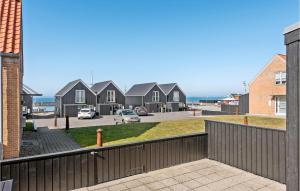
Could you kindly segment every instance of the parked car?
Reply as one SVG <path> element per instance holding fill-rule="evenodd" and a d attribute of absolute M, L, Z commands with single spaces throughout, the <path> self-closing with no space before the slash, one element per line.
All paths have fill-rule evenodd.
<path fill-rule="evenodd" d="M 78 113 L 78 119 L 90 119 L 94 118 L 96 113 L 95 112 L 93 109 L 89 108 L 85 108 L 81 109 Z"/>
<path fill-rule="evenodd" d="M 142 116 L 147 116 L 148 114 L 148 112 L 146 108 L 144 107 L 135 107 L 134 111 L 135 111 L 137 115 Z"/>
<path fill-rule="evenodd" d="M 139 116 L 132 110 L 128 109 L 123 109 L 121 110 L 117 110 L 116 115 L 114 119 L 114 120 L 116 123 L 116 125 L 121 124 L 125 124 L 135 122 L 140 122 L 141 120 Z"/>

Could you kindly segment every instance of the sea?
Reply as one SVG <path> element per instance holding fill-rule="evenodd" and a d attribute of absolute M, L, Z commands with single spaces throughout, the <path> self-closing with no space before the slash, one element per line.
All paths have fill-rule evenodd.
<path fill-rule="evenodd" d="M 197 97 L 198 96 L 194 97 L 189 97 L 188 95 L 187 99 L 187 103 L 203 102 L 207 101 L 216 100 L 221 100 L 225 98 L 227 97 L 225 96 L 207 96 L 203 97 L 205 96 Z"/>
<path fill-rule="evenodd" d="M 203 97 L 205 96 L 199 97 L 195 96 L 189 97 L 188 95 L 187 100 L 188 103 L 203 102 L 211 100 L 220 100 L 225 98 L 227 96 L 209 96 Z M 34 97 L 33 100 L 34 103 L 53 102 L 55 102 L 55 98 L 54 97 L 50 97 L 42 96 L 40 97 Z M 55 107 L 53 106 L 38 106 L 40 107 L 35 107 L 32 109 L 42 109 L 48 112 L 51 112 L 55 110 Z"/>
<path fill-rule="evenodd" d="M 43 96 L 39 97 L 33 97 L 33 102 L 36 103 L 42 103 L 51 102 L 55 102 L 55 98 L 54 97 L 50 97 Z M 37 107 L 33 107 L 33 110 L 42 110 L 46 112 L 51 112 L 55 111 L 55 107 L 53 106 L 39 106 Z"/>

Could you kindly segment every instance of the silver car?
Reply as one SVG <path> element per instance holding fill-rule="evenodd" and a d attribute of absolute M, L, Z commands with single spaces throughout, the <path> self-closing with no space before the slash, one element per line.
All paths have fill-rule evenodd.
<path fill-rule="evenodd" d="M 123 109 L 121 110 L 117 110 L 116 115 L 114 119 L 114 120 L 116 124 L 116 125 L 121 124 L 125 124 L 129 123 L 140 122 L 141 120 L 140 118 L 133 110 L 129 109 Z"/>

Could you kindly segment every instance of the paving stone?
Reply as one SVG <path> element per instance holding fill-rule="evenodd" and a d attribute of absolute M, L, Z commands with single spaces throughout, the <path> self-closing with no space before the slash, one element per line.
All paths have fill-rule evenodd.
<path fill-rule="evenodd" d="M 190 180 L 192 179 L 184 175 L 181 175 L 173 177 L 174 179 L 180 183 L 182 183 Z"/>
<path fill-rule="evenodd" d="M 134 188 L 130 189 L 132 191 L 150 191 L 150 189 L 144 185 Z"/>
<path fill-rule="evenodd" d="M 116 184 L 118 185 L 110 186 L 108 189 L 111 191 L 121 191 L 129 189 L 123 184 Z"/>
<path fill-rule="evenodd" d="M 203 169 L 193 170 L 189 164 L 181 165 L 139 175 L 132 176 L 87 188 L 88 190 L 105 191 L 123 191 L 127 190 L 140 191 L 158 190 L 163 191 L 179 191 L 192 190 L 199 191 L 197 190 L 206 191 L 246 191 L 250 190 L 271 191 L 286 191 L 286 186 L 277 182 L 261 177 L 255 175 L 217 162 L 211 162 L 208 160 L 202 160 L 194 162 L 192 166 L 198 167 L 202 165 Z"/>
<path fill-rule="evenodd" d="M 156 181 L 156 179 L 150 176 L 146 176 L 148 177 L 144 177 L 140 179 L 138 179 L 139 181 L 145 184 L 151 183 Z"/>
<path fill-rule="evenodd" d="M 146 185 L 146 186 L 152 190 L 157 190 L 165 187 L 165 185 L 160 182 L 152 182 L 154 183 L 150 183 Z"/>
<path fill-rule="evenodd" d="M 179 182 L 172 178 L 169 178 L 167 179 L 159 181 L 166 186 L 171 186 L 179 183 Z"/>
<path fill-rule="evenodd" d="M 214 191 L 212 189 L 206 186 L 203 186 L 199 187 L 193 190 L 196 191 Z"/>
<path fill-rule="evenodd" d="M 190 189 L 186 186 L 182 184 L 177 184 L 170 187 L 170 189 L 174 191 L 189 191 Z"/>
<path fill-rule="evenodd" d="M 203 185 L 209 184 L 210 183 L 214 181 L 204 176 L 199 178 L 193 179 L 196 181 L 202 184 Z"/>
<path fill-rule="evenodd" d="M 204 185 L 194 180 L 189 180 L 191 181 L 184 182 L 183 185 L 184 185 L 191 189 L 194 189 L 198 187 L 199 187 Z"/>
<path fill-rule="evenodd" d="M 137 180 L 134 180 L 126 182 L 123 183 L 126 187 L 131 188 L 133 188 L 138 187 L 143 185 L 143 183 Z"/>

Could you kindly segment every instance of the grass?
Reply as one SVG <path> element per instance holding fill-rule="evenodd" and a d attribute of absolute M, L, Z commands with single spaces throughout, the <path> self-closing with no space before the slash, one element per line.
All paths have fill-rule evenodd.
<path fill-rule="evenodd" d="M 244 116 L 231 116 L 215 116 L 196 118 L 183 120 L 173 121 L 168 121 L 156 123 L 138 123 L 134 124 L 103 126 L 99 126 L 76 128 L 70 129 L 69 132 L 76 142 L 77 142 L 83 147 L 91 147 L 95 146 L 96 142 L 96 130 L 100 128 L 103 130 L 103 141 L 105 146 L 110 145 L 120 144 L 132 142 L 142 141 L 173 136 L 203 132 L 204 130 L 204 119 L 230 122 L 235 123 L 243 123 Z M 249 116 L 248 119 L 249 125 L 253 125 L 257 126 L 277 128 L 285 128 L 285 119 L 264 117 Z"/>
<path fill-rule="evenodd" d="M 32 122 L 26 122 L 26 125 L 23 129 L 23 131 L 34 131 L 34 126 Z"/>

